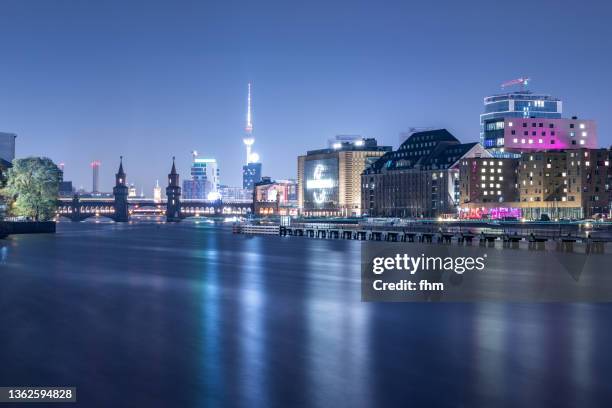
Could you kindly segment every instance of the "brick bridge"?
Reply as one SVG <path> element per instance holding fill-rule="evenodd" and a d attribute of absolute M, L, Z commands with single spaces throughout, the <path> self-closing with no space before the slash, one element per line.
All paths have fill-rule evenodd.
<path fill-rule="evenodd" d="M 168 185 L 166 189 L 167 200 L 159 202 L 149 199 L 136 199 L 128 198 L 128 189 L 121 159 L 119 169 L 116 175 L 116 183 L 113 189 L 113 198 L 81 198 L 77 195 L 71 198 L 60 198 L 57 214 L 75 221 L 81 221 L 91 217 L 102 216 L 112 219 L 117 222 L 128 222 L 131 215 L 165 215 L 168 222 L 176 222 L 182 219 L 195 216 L 219 216 L 223 217 L 236 216 L 246 216 L 252 214 L 253 208 L 252 202 L 234 201 L 230 202 L 205 200 L 181 200 L 181 189 L 179 183 L 179 176 L 176 170 L 173 157 L 172 169 L 168 177 Z"/>

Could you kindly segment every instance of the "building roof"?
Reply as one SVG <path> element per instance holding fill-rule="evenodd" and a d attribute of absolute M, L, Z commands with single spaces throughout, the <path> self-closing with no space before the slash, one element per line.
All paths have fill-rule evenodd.
<path fill-rule="evenodd" d="M 366 170 L 365 174 L 377 173 L 382 171 L 410 169 L 420 169 L 424 170 L 443 169 L 451 167 L 462 157 L 479 144 L 477 143 L 461 143 L 458 139 L 445 129 L 437 129 L 418 132 L 413 134 L 394 151 L 385 154 Z"/>

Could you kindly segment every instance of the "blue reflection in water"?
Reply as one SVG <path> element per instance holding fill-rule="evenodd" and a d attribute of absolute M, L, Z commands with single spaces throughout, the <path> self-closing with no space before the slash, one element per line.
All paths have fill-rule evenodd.
<path fill-rule="evenodd" d="M 203 338 L 202 342 L 204 350 L 200 357 L 204 366 L 201 381 L 206 385 L 202 391 L 201 406 L 206 407 L 220 405 L 224 391 L 223 377 L 224 373 L 224 366 L 221 359 L 222 353 L 220 342 L 221 338 L 221 292 L 219 278 L 219 253 L 217 237 L 211 234 L 206 241 L 202 250 L 205 261 L 201 266 L 202 298 L 201 305 L 203 320 Z"/>
<path fill-rule="evenodd" d="M 354 241 L 240 236 L 226 231 L 187 225 L 66 224 L 53 236 L 17 236 L 1 249 L 0 320 L 0 384 L 77 385 L 81 405 L 89 407 L 129 406 L 146 407 L 277 406 L 281 407 L 342 406 L 360 407 L 403 406 L 491 407 L 496 406 L 612 406 L 608 383 L 612 370 L 610 304 L 501 304 L 361 303 L 360 298 L 360 243 Z M 515 265 L 516 251 L 501 252 L 508 265 Z"/>
<path fill-rule="evenodd" d="M 4 264 L 5 263 L 7 262 L 8 258 L 8 249 L 6 246 L 2 246 L 0 249 L 0 263 Z"/>
<path fill-rule="evenodd" d="M 360 248 L 356 242 L 343 250 L 330 250 L 330 241 L 316 241 L 307 248 L 307 268 L 316 278 L 308 279 L 306 291 L 306 311 L 307 315 L 309 364 L 308 373 L 309 389 L 317 391 L 310 394 L 312 406 L 322 407 L 331 406 L 375 406 L 370 395 L 371 388 L 367 382 L 371 369 L 368 365 L 368 357 L 374 353 L 369 344 L 369 326 L 368 305 L 360 302 L 361 292 L 356 290 L 355 279 L 360 273 Z M 339 389 L 347 392 L 338 393 Z"/>
<path fill-rule="evenodd" d="M 265 271 L 262 262 L 261 246 L 263 241 L 261 237 L 256 237 L 244 241 L 241 259 L 238 259 L 241 267 L 239 273 L 240 284 L 239 288 L 240 318 L 240 374 L 242 379 L 241 405 L 251 407 L 269 407 L 264 371 L 266 362 L 265 349 L 267 332 L 264 326 L 264 311 L 266 299 L 266 289 L 263 275 L 273 271 Z"/>

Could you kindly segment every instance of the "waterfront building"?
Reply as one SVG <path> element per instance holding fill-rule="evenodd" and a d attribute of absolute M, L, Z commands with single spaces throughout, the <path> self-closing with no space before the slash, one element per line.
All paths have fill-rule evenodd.
<path fill-rule="evenodd" d="M 520 218 L 521 214 L 513 207 L 507 207 L 503 203 L 519 201 L 518 174 L 519 158 L 495 158 L 473 157 L 461 160 L 460 169 L 460 208 L 465 208 L 466 214 L 459 214 L 465 218 L 481 218 L 486 217 L 494 219 L 515 218 Z M 483 213 L 480 204 L 491 203 L 499 206 L 490 207 L 490 211 Z"/>
<path fill-rule="evenodd" d="M 0 160 L 4 160 L 7 162 L 12 162 L 15 157 L 15 146 L 16 134 L 10 133 L 0 132 Z"/>
<path fill-rule="evenodd" d="M 428 217 L 455 216 L 460 198 L 460 172 L 459 165 L 463 159 L 483 157 L 488 159 L 492 155 L 477 143 L 462 143 L 446 129 L 439 129 L 413 133 L 396 151 L 388 152 L 362 173 L 362 206 L 364 214 L 371 217 L 409 217 L 413 218 Z"/>
<path fill-rule="evenodd" d="M 247 190 L 252 192 L 255 184 L 261 181 L 262 167 L 262 163 L 252 161 L 243 166 L 243 189 Z"/>
<path fill-rule="evenodd" d="M 484 97 L 484 112 L 480 115 L 481 137 L 481 144 L 486 148 L 499 152 L 502 149 L 497 145 L 497 140 L 492 138 L 485 138 L 485 132 L 488 126 L 490 131 L 493 123 L 498 123 L 498 120 L 506 118 L 538 118 L 557 119 L 562 117 L 562 101 L 549 95 L 536 93 L 523 89 L 524 90 L 502 93 Z"/>
<path fill-rule="evenodd" d="M 517 172 L 516 176 L 518 197 L 515 202 L 507 201 L 501 202 L 478 200 L 462 201 L 459 213 L 462 218 L 497 218 L 495 214 L 511 214 L 529 220 L 537 220 L 542 218 L 559 219 L 579 219 L 595 217 L 609 217 L 612 198 L 612 173 L 610 169 L 611 153 L 610 149 L 568 149 L 523 153 L 517 161 Z M 462 197 L 468 193 L 462 191 Z"/>
<path fill-rule="evenodd" d="M 485 147 L 492 147 L 492 151 L 519 153 L 547 150 L 561 150 L 579 148 L 597 148 L 597 131 L 595 121 L 579 119 L 577 117 L 548 119 L 544 118 L 512 118 L 504 117 L 485 122 Z"/>
<path fill-rule="evenodd" d="M 376 139 L 357 136 L 338 136 L 329 142 L 329 148 L 309 151 L 304 155 L 298 157 L 298 206 L 301 213 L 306 216 L 362 216 L 361 181 L 361 173 L 384 154 L 392 150 L 391 146 L 378 146 Z"/>
<path fill-rule="evenodd" d="M 298 216 L 297 195 L 297 184 L 295 180 L 273 180 L 269 177 L 263 177 L 261 181 L 255 184 L 253 195 L 254 213 L 259 216 L 280 215 Z"/>
<path fill-rule="evenodd" d="M 197 152 L 194 152 L 193 157 L 193 162 L 190 171 L 191 179 L 183 181 L 183 198 L 188 199 L 207 199 L 209 195 L 218 193 L 219 187 L 219 169 L 216 159 L 212 158 L 197 158 Z"/>
<path fill-rule="evenodd" d="M 129 186 L 128 191 L 128 197 L 131 198 L 136 198 L 137 196 L 137 191 L 135 186 L 132 182 Z"/>

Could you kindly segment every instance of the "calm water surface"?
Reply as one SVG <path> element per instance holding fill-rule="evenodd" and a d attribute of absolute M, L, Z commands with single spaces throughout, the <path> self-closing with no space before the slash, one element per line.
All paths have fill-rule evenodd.
<path fill-rule="evenodd" d="M 203 407 L 226 406 L 249 407 L 350 407 L 417 406 L 477 407 L 612 406 L 612 306 L 601 304 L 480 304 L 360 303 L 360 242 L 270 237 L 248 237 L 202 225 L 135 224 L 131 225 L 61 224 L 57 235 L 15 236 L 0 242 L 0 386 L 49 385 L 77 386 L 80 407 Z"/>

